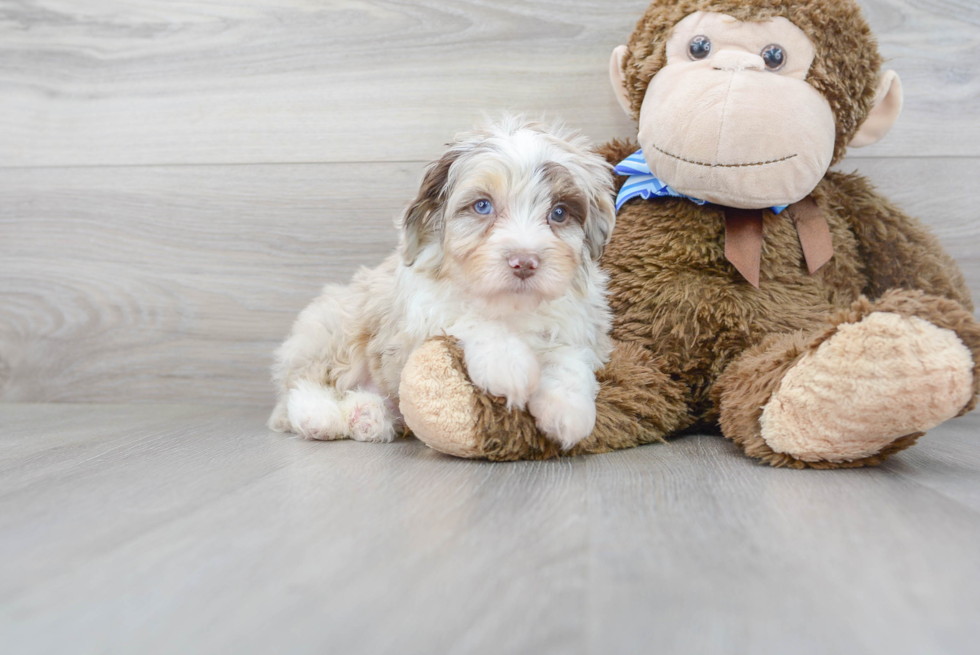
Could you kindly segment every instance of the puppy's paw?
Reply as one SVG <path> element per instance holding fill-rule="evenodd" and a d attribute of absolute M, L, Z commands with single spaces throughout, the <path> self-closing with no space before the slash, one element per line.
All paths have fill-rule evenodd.
<path fill-rule="evenodd" d="M 347 437 L 347 426 L 337 401 L 335 393 L 332 389 L 304 381 L 299 383 L 296 388 L 289 391 L 286 402 L 289 424 L 294 431 L 304 438 L 314 440 L 332 440 Z"/>
<path fill-rule="evenodd" d="M 287 406 L 286 402 L 281 400 L 277 404 L 267 422 L 267 426 L 274 431 L 282 433 L 291 431 Z"/>
<path fill-rule="evenodd" d="M 580 394 L 566 394 L 542 390 L 531 397 L 528 408 L 531 414 L 535 417 L 538 428 L 544 433 L 562 445 L 563 450 L 568 450 L 591 434 L 596 422 L 596 411 L 594 398 Z"/>
<path fill-rule="evenodd" d="M 350 391 L 341 403 L 341 409 L 345 418 L 351 438 L 359 441 L 372 442 L 392 442 L 396 436 L 395 426 L 387 407 L 385 399 L 374 393 L 362 391 Z"/>
<path fill-rule="evenodd" d="M 508 408 L 514 407 L 524 409 L 531 395 L 537 390 L 541 375 L 541 369 L 536 357 L 528 345 L 515 336 L 506 336 L 493 341 L 469 344 L 464 343 L 463 347 L 468 373 L 473 384 L 492 395 L 505 398 Z"/>

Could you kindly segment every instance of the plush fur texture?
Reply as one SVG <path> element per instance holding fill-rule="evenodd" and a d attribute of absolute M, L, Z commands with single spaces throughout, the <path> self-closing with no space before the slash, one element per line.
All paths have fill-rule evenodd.
<path fill-rule="evenodd" d="M 539 429 L 566 450 L 590 434 L 595 422 L 596 371 L 608 360 L 610 316 L 604 295 L 607 276 L 596 265 L 615 223 L 609 167 L 577 133 L 511 116 L 480 130 L 458 136 L 446 154 L 431 166 L 403 221 L 401 249 L 377 269 L 360 271 L 349 286 L 330 285 L 297 319 L 291 336 L 278 351 L 274 374 L 280 398 L 269 424 L 276 430 L 290 430 L 312 439 L 352 438 L 364 441 L 391 441 L 401 424 L 396 408 L 400 378 L 410 353 L 434 335 L 451 334 L 462 342 L 469 376 L 479 388 L 502 398 L 507 407 L 530 410 Z"/>
<path fill-rule="evenodd" d="M 749 455 L 773 466 L 827 468 L 870 466 L 913 444 L 924 432 L 952 414 L 967 412 L 977 404 L 980 355 L 980 331 L 962 274 L 935 238 L 918 222 L 884 199 L 860 176 L 828 172 L 809 195 L 828 223 L 835 255 L 810 275 L 792 219 L 765 209 L 759 289 L 752 287 L 725 257 L 725 208 L 673 198 L 628 201 L 618 214 L 617 227 L 601 261 L 608 276 L 616 349 L 602 372 L 595 431 L 569 452 L 574 454 L 622 448 L 692 431 L 721 432 Z M 676 22 L 697 11 L 719 12 L 743 21 L 785 17 L 811 37 L 816 55 L 805 81 L 827 99 L 836 118 L 834 161 L 838 161 L 874 105 L 881 58 L 858 5 L 850 0 L 653 0 L 634 32 L 622 64 L 630 106 L 637 118 L 650 80 L 664 65 L 665 45 Z M 465 371 L 451 343 L 432 343 L 423 356 L 444 362 L 440 370 L 417 367 L 415 376 L 402 381 L 402 398 L 419 398 L 417 415 L 425 415 L 427 407 L 447 407 L 457 398 L 472 418 L 464 434 L 446 435 L 431 421 L 419 421 L 417 436 L 437 449 L 454 441 L 457 454 L 492 459 L 542 458 L 557 454 L 534 429 L 533 418 L 481 393 L 421 399 L 416 389 L 439 389 L 439 377 L 450 363 L 456 375 Z M 806 392 L 794 396 L 801 385 L 838 400 L 850 392 L 855 396 L 822 424 L 808 425 Z M 885 367 L 892 379 L 879 386 L 868 380 L 888 324 L 893 356 Z M 639 148 L 633 141 L 614 141 L 599 149 L 610 164 L 621 161 Z M 837 351 L 860 354 L 853 369 L 832 362 Z M 900 398 L 880 392 L 899 379 Z M 908 410 L 911 399 L 931 410 Z"/>
<path fill-rule="evenodd" d="M 889 455 L 912 445 L 924 432 L 915 431 L 895 440 L 875 454 L 846 461 L 805 461 L 784 453 L 776 453 L 762 436 L 761 417 L 766 406 L 786 375 L 799 361 L 836 335 L 840 326 L 856 325 L 877 312 L 885 312 L 905 317 L 919 317 L 937 328 L 953 331 L 973 356 L 972 387 L 967 394 L 970 398 L 960 411 L 961 415 L 971 410 L 977 403 L 980 375 L 980 328 L 970 312 L 954 300 L 903 289 L 893 289 L 876 301 L 861 297 L 849 307 L 835 312 L 808 331 L 768 335 L 762 342 L 746 351 L 724 374 L 715 387 L 713 400 L 721 409 L 720 425 L 724 433 L 741 446 L 747 454 L 775 466 L 827 468 L 876 465 Z M 877 432 L 866 433 L 874 440 L 879 436 Z"/>
<path fill-rule="evenodd" d="M 829 468 L 873 465 L 916 442 L 921 430 L 899 437 L 873 455 L 838 461 L 807 461 L 772 450 L 761 436 L 760 414 L 788 370 L 810 351 L 832 337 L 842 323 L 858 323 L 876 310 L 916 317 L 955 333 L 973 356 L 970 399 L 960 411 L 965 412 L 977 402 L 980 354 L 980 328 L 972 316 L 972 303 L 959 268 L 928 231 L 875 192 L 863 177 L 830 172 L 812 194 L 828 220 L 835 244 L 835 257 L 813 276 L 807 271 L 793 223 L 767 211 L 760 289 L 751 288 L 724 257 L 724 213 L 721 208 L 672 199 L 629 201 L 619 213 L 617 227 L 601 263 L 610 276 L 610 299 L 614 314 L 612 334 L 617 344 L 609 364 L 598 375 L 606 381 L 597 399 L 597 429 L 570 453 L 590 453 L 642 444 L 693 430 L 721 432 L 743 448 L 747 454 L 774 466 Z M 542 446 L 544 438 L 533 436 L 533 421 L 521 412 L 506 412 L 500 402 L 478 393 L 471 422 L 478 427 L 467 449 L 471 456 L 499 459 L 539 458 L 555 454 Z M 609 161 L 620 161 L 637 148 L 634 142 L 615 141 L 599 149 Z M 421 432 L 418 436 L 436 447 L 444 435 Z"/>
<path fill-rule="evenodd" d="M 562 454 L 572 455 L 607 452 L 662 440 L 680 428 L 685 407 L 684 395 L 643 348 L 635 344 L 617 343 L 613 349 L 611 362 L 596 373 L 600 386 L 596 402 L 596 426 L 591 435 L 563 454 L 557 443 L 541 434 L 527 413 L 507 408 L 504 399 L 481 393 L 467 381 L 462 347 L 452 338 L 436 338 L 412 354 L 403 376 L 402 410 L 415 435 L 437 450 L 454 456 L 507 461 L 550 458 Z"/>
<path fill-rule="evenodd" d="M 631 95 L 634 118 L 638 117 L 647 86 L 666 61 L 666 44 L 674 25 L 690 14 L 700 11 L 722 13 L 744 21 L 755 21 L 778 17 L 786 18 L 809 35 L 815 45 L 816 57 L 806 80 L 829 101 L 836 118 L 837 134 L 833 163 L 838 162 L 872 106 L 876 94 L 878 74 L 882 61 L 875 39 L 858 5 L 850 0 L 654 0 L 639 21 L 628 43 L 628 52 L 623 61 L 623 74 Z"/>
<path fill-rule="evenodd" d="M 905 317 L 889 312 L 874 312 L 860 322 L 840 325 L 836 334 L 796 363 L 786 374 L 764 408 L 760 418 L 761 436 L 774 451 L 788 453 L 797 458 L 809 461 L 851 461 L 875 454 L 898 437 L 927 429 L 957 415 L 972 396 L 973 364 L 970 352 L 955 333 L 938 327 L 917 316 Z"/>
<path fill-rule="evenodd" d="M 403 371 L 402 379 L 418 382 L 407 395 L 401 398 L 400 408 L 406 422 L 414 426 L 416 433 L 430 435 L 440 452 L 460 457 L 471 458 L 480 456 L 477 428 L 472 419 L 477 410 L 478 392 L 463 372 L 464 360 L 463 352 L 454 339 L 447 337 L 438 337 L 422 345 L 412 354 Z M 544 440 L 553 452 L 558 449 L 554 441 Z"/>
<path fill-rule="evenodd" d="M 680 193 L 733 208 L 756 209 L 795 203 L 805 198 L 826 173 L 834 154 L 836 135 L 835 114 L 828 100 L 806 80 L 815 60 L 815 47 L 804 32 L 782 16 L 763 22 L 743 22 L 719 13 L 699 12 L 688 16 L 675 26 L 666 45 L 666 62 L 646 87 L 638 125 L 638 139 L 651 172 Z M 620 69 L 631 53 L 627 45 L 615 48 L 610 67 L 613 89 L 627 113 L 633 114 L 628 84 Z M 774 70 L 768 69 L 761 53 L 778 46 L 783 65 Z M 702 38 L 707 54 L 698 60 L 689 53 L 692 42 Z M 885 119 L 876 134 L 883 134 L 890 122 Z"/>

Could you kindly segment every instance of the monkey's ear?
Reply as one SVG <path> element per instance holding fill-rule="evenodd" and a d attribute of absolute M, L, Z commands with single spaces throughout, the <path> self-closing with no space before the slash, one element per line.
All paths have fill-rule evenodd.
<path fill-rule="evenodd" d="M 903 94 L 901 82 L 896 72 L 888 69 L 883 73 L 879 82 L 873 106 L 868 116 L 851 141 L 849 146 L 857 148 L 874 144 L 884 137 L 894 124 L 900 114 L 903 103 Z"/>
<path fill-rule="evenodd" d="M 624 45 L 620 45 L 613 51 L 610 62 L 610 78 L 616 98 L 624 112 L 632 118 L 632 104 L 625 85 L 625 80 L 623 76 L 622 62 L 628 52 L 628 46 Z"/>
<path fill-rule="evenodd" d="M 403 238 L 401 253 L 403 262 L 408 266 L 412 266 L 426 245 L 435 240 L 441 240 L 444 219 L 443 206 L 447 194 L 448 176 L 452 164 L 460 154 L 457 150 L 452 149 L 439 160 L 431 164 L 426 171 L 417 196 L 407 210 L 402 222 Z"/>

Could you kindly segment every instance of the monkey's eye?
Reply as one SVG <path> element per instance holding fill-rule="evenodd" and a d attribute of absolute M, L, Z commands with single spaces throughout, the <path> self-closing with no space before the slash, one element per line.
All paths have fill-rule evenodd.
<path fill-rule="evenodd" d="M 558 223 L 564 223 L 568 216 L 568 212 L 566 208 L 560 205 L 558 205 L 552 209 L 549 219 L 551 222 Z"/>
<path fill-rule="evenodd" d="M 711 41 L 706 36 L 700 35 L 692 39 L 689 45 L 689 55 L 694 60 L 699 60 L 703 59 L 709 55 L 711 50 Z"/>
<path fill-rule="evenodd" d="M 761 54 L 767 68 L 772 71 L 776 71 L 780 69 L 785 65 L 787 57 L 783 48 L 776 44 L 772 44 L 765 47 Z"/>
<path fill-rule="evenodd" d="M 475 212 L 481 215 L 486 215 L 490 214 L 493 210 L 492 204 L 489 200 L 485 199 L 480 199 L 474 203 L 473 208 Z"/>

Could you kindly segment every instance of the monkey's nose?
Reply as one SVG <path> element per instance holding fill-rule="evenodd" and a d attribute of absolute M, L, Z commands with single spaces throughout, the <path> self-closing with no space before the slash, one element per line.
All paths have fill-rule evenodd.
<path fill-rule="evenodd" d="M 714 54 L 711 58 L 712 67 L 716 70 L 729 71 L 752 70 L 765 71 L 765 63 L 763 59 L 760 55 L 736 50 L 721 50 Z"/>
<path fill-rule="evenodd" d="M 538 257 L 528 254 L 520 254 L 512 256 L 508 259 L 508 263 L 514 275 L 520 279 L 525 280 L 534 275 L 536 270 L 540 264 Z"/>

